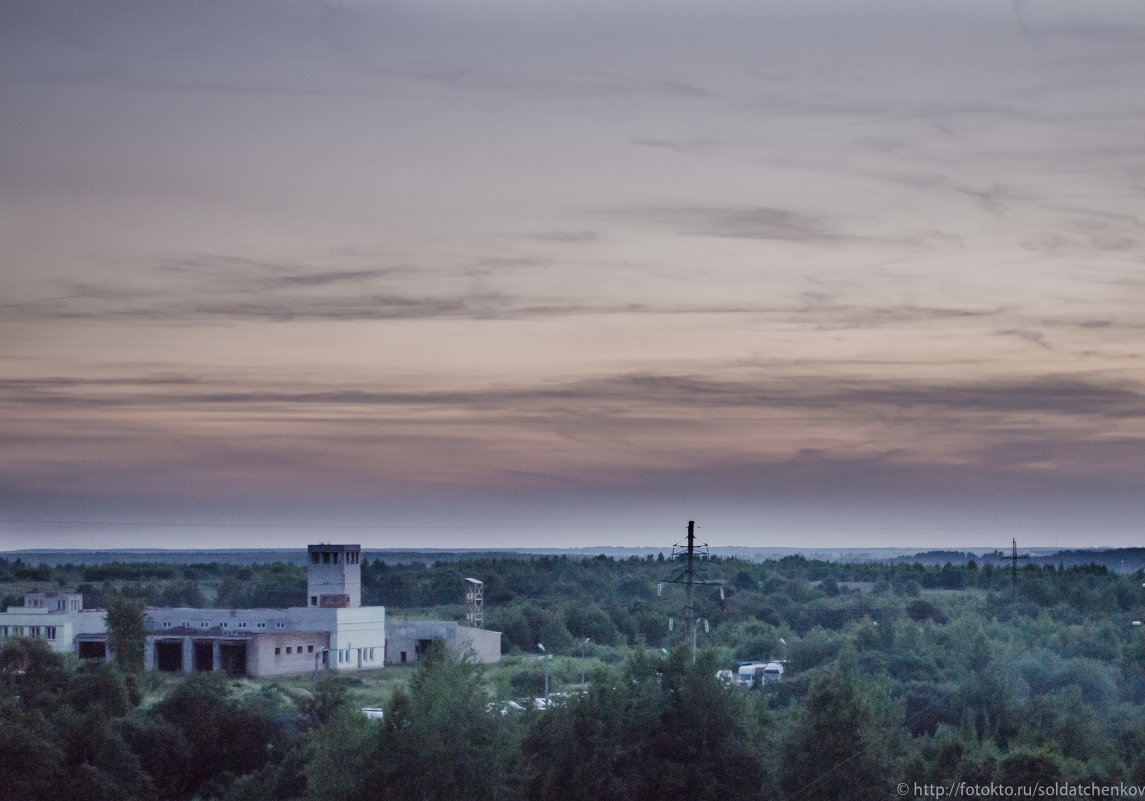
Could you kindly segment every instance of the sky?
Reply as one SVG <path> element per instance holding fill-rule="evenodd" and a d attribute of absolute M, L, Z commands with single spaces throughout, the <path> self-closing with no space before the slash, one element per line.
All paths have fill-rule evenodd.
<path fill-rule="evenodd" d="M 966 547 L 1140 545 L 1145 528 L 1145 6 L 1136 0 L 601 1 L 7 0 L 0 5 L 0 548 L 297 546 L 322 539 L 384 548 L 671 545 L 695 519 L 702 539 L 714 545 Z"/>

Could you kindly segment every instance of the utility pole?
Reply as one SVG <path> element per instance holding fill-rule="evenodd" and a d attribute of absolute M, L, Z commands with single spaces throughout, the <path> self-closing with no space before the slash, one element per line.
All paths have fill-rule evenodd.
<path fill-rule="evenodd" d="M 538 648 L 543 655 L 544 663 L 544 696 L 546 703 L 549 697 L 549 668 L 548 664 L 549 656 L 544 645 L 538 642 Z"/>
<path fill-rule="evenodd" d="M 695 621 L 693 597 L 693 583 L 695 574 L 694 567 L 695 538 L 694 531 L 694 521 L 689 521 L 688 527 L 686 551 L 686 568 L 684 572 L 686 579 L 686 596 L 685 615 L 687 639 L 692 642 L 693 660 L 695 655 Z"/>
<path fill-rule="evenodd" d="M 695 541 L 695 521 L 689 521 L 686 540 L 673 546 L 672 559 L 683 561 L 685 566 L 678 574 L 666 581 L 670 583 L 684 584 L 686 594 L 684 615 L 685 625 L 685 641 L 690 642 L 692 651 L 692 663 L 696 658 L 696 629 L 697 619 L 694 606 L 694 585 L 720 585 L 721 600 L 723 596 L 723 582 L 719 580 L 698 580 L 695 564 L 697 557 L 701 559 L 708 557 L 708 546 L 703 543 L 697 545 Z"/>
<path fill-rule="evenodd" d="M 1011 572 L 1012 576 L 1012 586 L 1016 594 L 1017 568 L 1018 554 L 1016 544 L 1016 538 L 1012 538 L 1012 555 L 1011 559 L 1012 563 L 1012 567 Z"/>

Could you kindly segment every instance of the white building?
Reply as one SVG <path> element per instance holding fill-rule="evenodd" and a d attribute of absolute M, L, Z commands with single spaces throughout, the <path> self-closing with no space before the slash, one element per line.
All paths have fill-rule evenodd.
<path fill-rule="evenodd" d="M 106 634 L 106 612 L 102 610 L 83 610 L 82 593 L 26 593 L 23 607 L 8 607 L 5 613 L 0 614 L 0 642 L 10 637 L 20 636 L 45 640 L 53 651 L 67 653 L 76 651 L 76 636 L 100 633 Z M 96 654 L 80 654 L 85 657 Z"/>
<path fill-rule="evenodd" d="M 413 662 L 427 640 L 442 639 L 456 653 L 471 653 L 482 662 L 500 659 L 500 633 L 464 627 L 448 621 L 421 621 L 399 625 L 401 649 L 388 653 L 385 606 L 361 607 L 360 545 L 309 545 L 307 560 L 307 606 L 278 609 L 146 608 L 145 669 L 176 672 L 223 670 L 236 675 L 264 676 L 302 673 L 314 670 L 352 671 L 379 668 L 387 662 Z M 11 607 L 0 615 L 0 640 L 14 635 L 43 639 L 56 651 L 76 654 L 82 658 L 108 658 L 106 610 L 83 610 L 82 594 L 28 593 L 23 607 Z"/>
<path fill-rule="evenodd" d="M 333 608 L 361 607 L 360 545 L 309 545 L 307 569 L 309 607 Z"/>

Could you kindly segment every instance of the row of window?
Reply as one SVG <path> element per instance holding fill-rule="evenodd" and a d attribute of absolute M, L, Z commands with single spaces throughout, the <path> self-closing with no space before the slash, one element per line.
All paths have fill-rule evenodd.
<path fill-rule="evenodd" d="M 214 627 L 228 628 L 232 625 L 228 621 L 224 621 L 214 624 Z M 200 621 L 199 628 L 211 628 L 212 624 L 208 621 Z M 248 628 L 248 623 L 244 621 L 235 624 L 234 627 L 239 628 Z M 267 622 L 257 622 L 254 627 L 261 629 L 267 628 Z M 172 628 L 174 624 L 170 621 L 164 621 L 161 628 Z M 184 628 L 193 628 L 192 623 L 184 620 L 181 625 Z M 286 622 L 276 622 L 276 628 L 281 629 L 286 628 Z"/>
<path fill-rule="evenodd" d="M 309 645 L 305 646 L 300 645 L 296 646 L 285 646 L 285 653 L 288 655 L 295 653 L 302 654 L 304 646 L 307 653 L 314 653 L 314 645 Z M 274 655 L 278 656 L 282 655 L 283 647 L 275 647 Z"/>
<path fill-rule="evenodd" d="M 81 602 L 77 599 L 57 599 L 55 607 L 56 611 L 79 611 Z M 46 599 L 26 597 L 25 602 L 25 607 L 34 608 L 47 608 L 48 604 Z"/>
<path fill-rule="evenodd" d="M 52 641 L 56 640 L 57 632 L 57 626 L 6 626 L 0 626 L 0 641 L 11 636 L 24 636 L 36 639 L 40 638 Z"/>
<path fill-rule="evenodd" d="M 350 662 L 351 658 L 352 649 L 349 648 L 336 651 L 338 663 L 346 663 Z M 372 647 L 362 649 L 362 657 L 364 661 L 374 661 L 376 649 Z M 304 646 L 285 646 L 285 654 L 290 655 L 294 653 L 302 654 Z M 305 653 L 314 653 L 314 645 L 307 645 L 305 648 Z M 275 653 L 276 657 L 282 655 L 283 647 L 275 647 Z"/>
<path fill-rule="evenodd" d="M 346 649 L 337 651 L 338 656 L 337 658 L 339 663 L 347 663 L 351 661 L 351 655 L 352 649 Z M 361 649 L 363 661 L 375 661 L 375 647 Z"/>
<path fill-rule="evenodd" d="M 314 564 L 339 564 L 340 556 L 340 552 L 311 552 L 311 562 Z M 360 564 L 360 552 L 345 552 L 345 564 Z"/>

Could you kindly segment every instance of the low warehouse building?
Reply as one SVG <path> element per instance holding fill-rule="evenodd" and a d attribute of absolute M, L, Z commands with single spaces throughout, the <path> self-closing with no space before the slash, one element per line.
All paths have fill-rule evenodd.
<path fill-rule="evenodd" d="M 387 661 L 396 664 L 416 663 L 433 640 L 443 640 L 450 651 L 459 655 L 471 654 L 476 661 L 486 663 L 499 662 L 501 649 L 501 632 L 468 627 L 449 621 L 391 621 L 387 628 Z"/>

